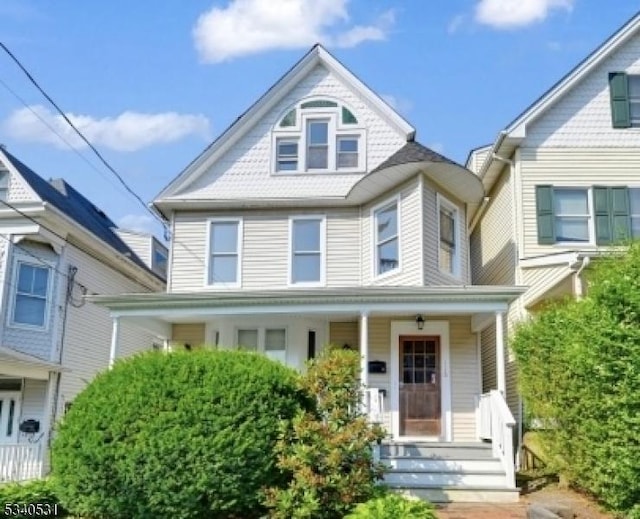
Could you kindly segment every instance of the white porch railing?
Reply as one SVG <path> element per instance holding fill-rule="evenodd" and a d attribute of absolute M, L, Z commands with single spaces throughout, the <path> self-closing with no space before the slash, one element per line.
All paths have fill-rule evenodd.
<path fill-rule="evenodd" d="M 478 404 L 478 431 L 480 439 L 490 440 L 492 444 L 493 455 L 501 460 L 506 476 L 506 480 L 508 488 L 515 488 L 515 465 L 513 445 L 513 432 L 516 422 L 501 392 L 496 389 L 481 395 Z"/>
<path fill-rule="evenodd" d="M 42 477 L 42 451 L 40 442 L 36 443 L 16 444 L 0 444 L 0 482 L 6 482 L 23 481 Z"/>
<path fill-rule="evenodd" d="M 370 423 L 383 423 L 384 419 L 384 395 L 382 391 L 377 388 L 367 388 L 364 393 L 365 412 Z"/>

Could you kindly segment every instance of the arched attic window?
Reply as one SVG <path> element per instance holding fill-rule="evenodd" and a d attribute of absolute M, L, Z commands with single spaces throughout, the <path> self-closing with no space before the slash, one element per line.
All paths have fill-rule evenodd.
<path fill-rule="evenodd" d="M 358 119 L 351 109 L 338 101 L 324 98 L 305 99 L 286 111 L 273 128 L 273 173 L 280 173 L 364 172 L 366 168 L 366 151 L 365 130 L 358 123 Z"/>

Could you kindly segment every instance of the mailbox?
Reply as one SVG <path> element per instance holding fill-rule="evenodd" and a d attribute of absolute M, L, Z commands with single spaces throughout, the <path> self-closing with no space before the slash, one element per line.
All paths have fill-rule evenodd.
<path fill-rule="evenodd" d="M 40 421 L 33 419 L 29 419 L 22 422 L 19 426 L 19 430 L 24 433 L 31 434 L 38 433 L 40 429 Z"/>
<path fill-rule="evenodd" d="M 382 374 L 387 372 L 386 362 L 382 361 L 369 361 L 368 364 L 368 372 L 371 374 Z"/>

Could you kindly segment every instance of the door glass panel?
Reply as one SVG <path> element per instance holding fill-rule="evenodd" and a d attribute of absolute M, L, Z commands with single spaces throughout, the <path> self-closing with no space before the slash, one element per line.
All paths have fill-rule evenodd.
<path fill-rule="evenodd" d="M 413 383 L 412 372 L 411 370 L 404 370 L 403 379 L 403 383 L 408 384 L 409 384 Z"/>
<path fill-rule="evenodd" d="M 416 370 L 415 373 L 415 383 L 418 384 L 422 384 L 425 382 L 424 373 L 422 370 Z"/>
<path fill-rule="evenodd" d="M 11 399 L 9 402 L 8 417 L 7 427 L 7 431 L 6 435 L 7 437 L 11 437 L 13 433 L 13 427 L 15 408 L 15 400 Z"/>

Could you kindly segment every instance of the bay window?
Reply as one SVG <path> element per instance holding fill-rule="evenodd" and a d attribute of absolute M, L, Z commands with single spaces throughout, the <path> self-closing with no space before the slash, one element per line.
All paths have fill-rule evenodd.
<path fill-rule="evenodd" d="M 50 275 L 50 268 L 36 265 L 21 261 L 18 261 L 16 270 L 17 276 L 17 282 L 15 288 L 12 317 L 12 323 L 22 325 L 45 328 L 48 302 Z"/>
<path fill-rule="evenodd" d="M 373 215 L 375 239 L 375 265 L 374 270 L 376 277 L 399 268 L 399 236 L 398 213 L 398 199 L 380 208 L 373 211 Z"/>

